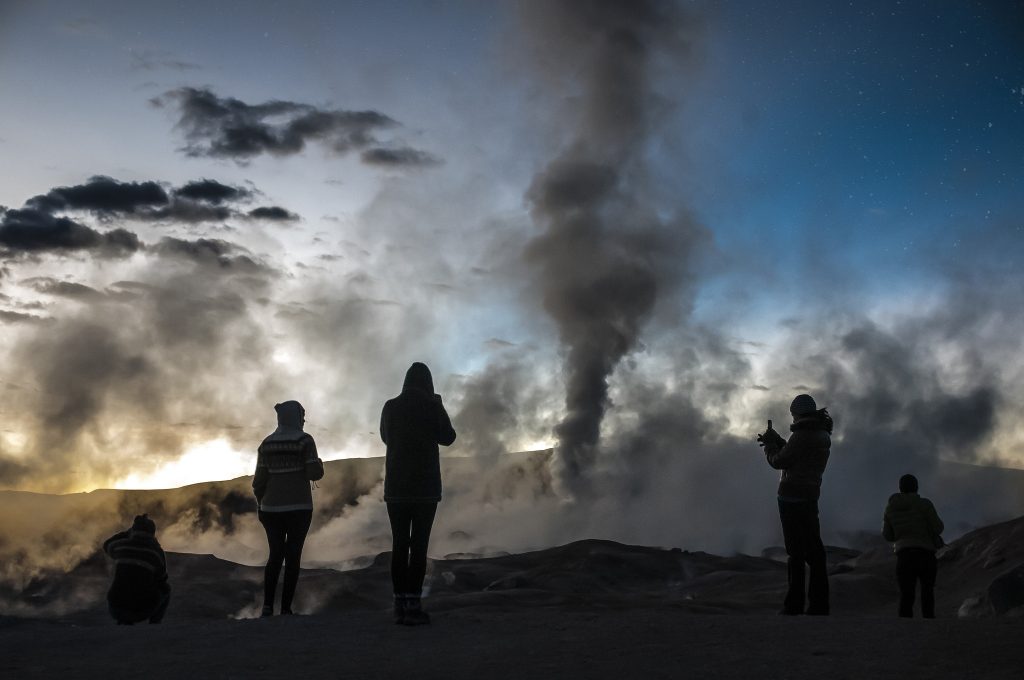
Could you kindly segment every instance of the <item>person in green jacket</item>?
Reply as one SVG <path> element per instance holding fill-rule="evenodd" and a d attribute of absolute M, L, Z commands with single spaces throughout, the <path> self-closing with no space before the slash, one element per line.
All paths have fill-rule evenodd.
<path fill-rule="evenodd" d="M 890 496 L 883 518 L 883 538 L 893 543 L 897 558 L 897 576 L 900 592 L 899 617 L 912 617 L 917 583 L 921 584 L 921 611 L 924 618 L 935 618 L 934 589 L 937 573 L 936 550 L 943 545 L 941 536 L 944 526 L 931 500 L 918 496 L 918 480 L 912 474 L 905 474 L 899 480 L 899 493 Z"/>

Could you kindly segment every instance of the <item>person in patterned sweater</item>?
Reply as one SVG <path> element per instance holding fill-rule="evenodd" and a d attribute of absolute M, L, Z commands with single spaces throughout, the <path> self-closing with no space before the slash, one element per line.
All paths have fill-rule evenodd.
<path fill-rule="evenodd" d="M 170 597 L 165 555 L 155 536 L 156 524 L 144 514 L 135 517 L 131 529 L 116 534 L 104 542 L 103 551 L 115 561 L 115 575 L 107 596 L 109 611 L 119 625 L 131 625 L 148 619 L 151 624 L 160 623 L 166 613 Z"/>
<path fill-rule="evenodd" d="M 276 587 L 283 563 L 285 569 L 280 614 L 292 614 L 292 604 L 299 576 L 302 548 L 311 523 L 313 509 L 311 483 L 324 477 L 324 468 L 312 436 L 303 431 L 305 411 L 298 401 L 287 401 L 275 405 L 278 419 L 278 428 L 259 445 L 256 469 L 252 485 L 259 507 L 258 516 L 266 532 L 269 546 L 269 555 L 265 570 L 263 616 L 272 616 Z"/>

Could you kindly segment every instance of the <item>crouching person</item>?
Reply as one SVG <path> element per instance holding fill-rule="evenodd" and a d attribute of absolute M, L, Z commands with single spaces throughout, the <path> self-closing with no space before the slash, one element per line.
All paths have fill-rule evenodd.
<path fill-rule="evenodd" d="M 119 625 L 129 625 L 146 620 L 150 623 L 160 623 L 168 607 L 170 596 L 165 555 L 155 536 L 156 526 L 153 520 L 145 514 L 135 517 L 132 527 L 109 538 L 103 544 L 103 551 L 115 561 L 115 576 L 107 597 L 110 613 Z"/>
<path fill-rule="evenodd" d="M 909 473 L 899 479 L 899 493 L 890 496 L 883 518 L 883 535 L 886 540 L 892 542 L 897 556 L 897 576 L 900 592 L 899 617 L 912 617 L 917 584 L 921 583 L 921 611 L 924 618 L 935 618 L 934 590 L 937 574 L 936 550 L 944 545 L 941 536 L 944 526 L 931 501 L 918 495 L 918 479 Z"/>

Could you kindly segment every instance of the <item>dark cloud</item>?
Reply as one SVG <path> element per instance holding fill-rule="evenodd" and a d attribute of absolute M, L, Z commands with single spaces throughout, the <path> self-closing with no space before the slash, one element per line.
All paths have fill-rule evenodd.
<path fill-rule="evenodd" d="M 243 187 L 231 186 L 209 179 L 202 179 L 189 182 L 174 191 L 174 196 L 197 201 L 201 201 L 218 205 L 228 202 L 235 202 L 247 199 L 253 195 L 251 191 Z"/>
<path fill-rule="evenodd" d="M 267 206 L 263 207 L 258 207 L 249 211 L 248 216 L 251 218 L 272 221 L 295 221 L 299 219 L 298 215 L 278 206 Z"/>
<path fill-rule="evenodd" d="M 4 222 L 34 222 L 48 225 L 51 232 L 63 230 L 63 237 L 53 232 L 49 239 L 62 238 L 65 243 L 81 242 L 94 244 L 96 239 L 89 236 L 90 228 L 72 221 L 66 217 L 55 217 L 56 213 L 67 211 L 88 211 L 105 220 L 119 218 L 145 221 L 193 223 L 225 221 L 233 217 L 246 217 L 247 213 L 240 211 L 237 204 L 250 200 L 254 192 L 248 188 L 228 185 L 209 179 L 194 180 L 169 191 L 161 184 L 154 181 L 138 182 L 124 182 L 105 176 L 94 176 L 82 185 L 58 187 L 28 200 L 25 208 L 19 211 L 8 210 L 5 214 Z M 293 215 L 282 208 L 273 206 L 263 219 L 284 219 L 276 216 L 283 214 Z M 63 245 L 64 249 L 72 249 L 71 245 Z M 95 244 L 80 247 L 96 248 Z M 114 235 L 123 239 L 124 233 Z M 10 238 L 17 240 L 17 233 Z M 40 235 L 44 243 L 48 240 Z"/>
<path fill-rule="evenodd" d="M 87 251 L 97 256 L 114 258 L 127 256 L 143 248 L 137 235 L 127 230 L 118 228 L 105 232 L 100 232 L 66 217 L 58 217 L 37 209 L 27 208 L 19 210 L 7 210 L 0 219 L 0 246 L 8 256 L 49 252 L 66 253 L 80 251 Z"/>
<path fill-rule="evenodd" d="M 165 189 L 159 184 L 153 181 L 141 182 L 123 182 L 104 176 L 93 176 L 83 185 L 56 187 L 46 194 L 33 197 L 26 202 L 26 207 L 50 213 L 69 210 L 87 210 L 103 215 L 131 215 L 152 208 L 166 206 L 170 199 Z"/>
<path fill-rule="evenodd" d="M 279 156 L 296 154 L 304 150 L 308 143 L 316 143 L 339 155 L 362 150 L 369 152 L 384 151 L 380 144 L 379 133 L 398 126 L 398 122 L 383 114 L 372 110 L 356 111 L 318 108 L 312 105 L 281 100 L 273 100 L 258 104 L 248 104 L 235 98 L 218 96 L 208 89 L 186 87 L 170 91 L 151 101 L 156 106 L 176 105 L 180 116 L 177 125 L 184 133 L 187 143 L 184 151 L 188 156 L 229 158 L 241 163 L 264 153 Z M 372 153 L 364 162 L 395 165 L 423 165 L 436 160 L 428 154 L 414 149 L 402 148 L 389 155 Z"/>
<path fill-rule="evenodd" d="M 392 148 L 376 147 L 362 151 L 361 158 L 363 162 L 372 165 L 396 167 L 423 167 L 437 165 L 441 162 L 437 157 L 427 152 L 407 147 Z"/>

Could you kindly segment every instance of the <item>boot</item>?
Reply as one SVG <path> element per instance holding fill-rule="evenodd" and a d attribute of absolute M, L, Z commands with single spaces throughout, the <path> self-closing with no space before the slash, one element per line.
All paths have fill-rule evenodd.
<path fill-rule="evenodd" d="M 418 596 L 407 596 L 405 603 L 405 611 L 403 619 L 403 623 L 410 626 L 430 624 L 430 619 L 429 614 L 423 610 L 420 597 Z"/>
<path fill-rule="evenodd" d="M 273 609 L 272 605 L 264 605 L 261 614 L 261 618 L 273 617 Z"/>

